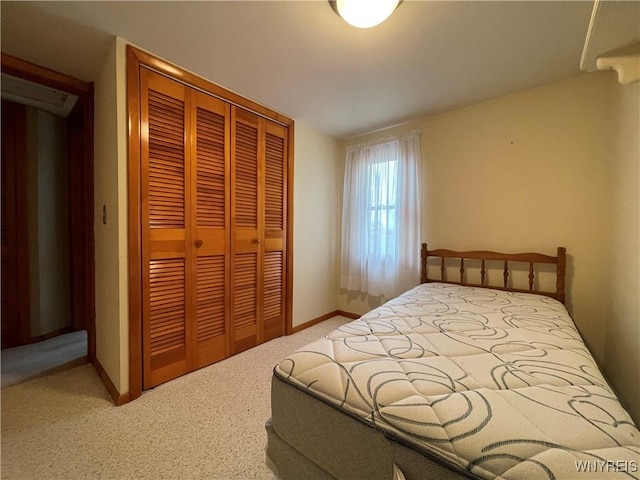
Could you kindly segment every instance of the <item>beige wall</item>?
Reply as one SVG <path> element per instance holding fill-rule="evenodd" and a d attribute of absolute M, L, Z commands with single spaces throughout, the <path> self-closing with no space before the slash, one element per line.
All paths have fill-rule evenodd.
<path fill-rule="evenodd" d="M 433 247 L 514 251 L 537 251 L 554 254 L 558 245 L 568 249 L 568 307 L 585 341 L 630 410 L 638 417 L 638 96 L 637 87 L 619 87 L 612 71 L 587 74 L 373 134 L 351 139 L 346 144 L 363 142 L 416 128 L 422 130 L 423 172 L 423 239 Z M 356 313 L 363 313 L 376 304 L 377 299 L 350 297 L 341 290 L 338 308 Z"/>
<path fill-rule="evenodd" d="M 640 197 L 639 193 L 640 175 L 640 82 L 626 86 L 616 85 L 614 102 L 615 110 L 613 120 L 614 132 L 610 163 L 613 174 L 612 217 L 612 242 L 609 247 L 613 255 L 610 289 L 607 306 L 607 314 L 602 320 L 605 340 L 603 370 L 616 390 L 621 400 L 636 422 L 640 424 L 640 231 Z"/>
<path fill-rule="evenodd" d="M 127 230 L 126 167 L 127 163 L 126 148 L 126 97 L 124 89 L 124 42 L 114 38 L 109 54 L 94 85 L 95 119 L 94 162 L 94 194 L 95 210 L 94 215 L 96 286 L 96 357 L 120 393 L 128 391 L 128 347 Z M 103 205 L 107 211 L 107 223 L 103 224 Z"/>
<path fill-rule="evenodd" d="M 338 288 L 338 265 L 336 261 L 339 252 L 340 210 L 342 190 L 342 166 L 339 144 L 335 139 L 318 132 L 302 122 L 296 122 L 295 127 L 294 209 L 294 273 L 293 326 L 299 325 L 336 310 L 337 306 L 336 292 Z"/>

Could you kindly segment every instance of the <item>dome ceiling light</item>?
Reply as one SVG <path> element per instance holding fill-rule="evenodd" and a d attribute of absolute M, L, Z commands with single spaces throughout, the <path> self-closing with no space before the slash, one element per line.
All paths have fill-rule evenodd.
<path fill-rule="evenodd" d="M 379 24 L 388 18 L 402 1 L 396 0 L 329 0 L 331 7 L 348 23 L 359 28 L 369 28 Z"/>

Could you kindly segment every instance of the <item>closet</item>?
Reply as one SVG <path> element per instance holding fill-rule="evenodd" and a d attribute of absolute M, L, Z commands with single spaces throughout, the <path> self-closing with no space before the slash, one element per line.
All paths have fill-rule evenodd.
<path fill-rule="evenodd" d="M 139 113 L 139 148 L 140 292 L 142 389 L 149 388 L 282 335 L 286 330 L 289 298 L 287 249 L 291 240 L 288 236 L 290 126 L 275 114 L 274 118 L 239 104 L 237 95 L 225 100 L 219 86 L 212 92 L 162 72 L 140 65 L 138 69 Z"/>

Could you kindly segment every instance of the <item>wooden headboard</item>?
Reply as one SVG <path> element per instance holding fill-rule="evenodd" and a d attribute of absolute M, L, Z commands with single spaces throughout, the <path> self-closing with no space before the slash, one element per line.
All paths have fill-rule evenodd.
<path fill-rule="evenodd" d="M 527 293 L 534 293 L 549 296 L 565 304 L 565 283 L 566 251 L 564 247 L 557 247 L 557 257 L 536 253 L 526 253 L 510 254 L 488 251 L 456 251 L 444 249 L 429 250 L 427 244 L 423 242 L 421 250 L 421 283 L 436 282 L 447 282 L 461 285 Z M 556 268 L 556 288 L 555 292 L 542 291 L 534 289 L 535 272 L 533 264 L 554 264 Z M 529 264 L 529 272 L 528 277 L 529 289 L 512 288 L 508 286 L 510 273 L 509 262 L 520 262 Z M 497 261 L 504 262 L 503 275 L 503 286 L 492 286 L 487 284 L 487 273 L 485 261 Z M 480 284 L 466 282 L 465 259 L 481 260 L 480 275 Z M 459 260 L 460 281 L 454 281 L 447 279 L 445 261 L 448 257 Z M 428 267 L 427 262 L 430 257 L 436 257 L 441 259 L 440 266 L 440 279 L 428 278 Z"/>

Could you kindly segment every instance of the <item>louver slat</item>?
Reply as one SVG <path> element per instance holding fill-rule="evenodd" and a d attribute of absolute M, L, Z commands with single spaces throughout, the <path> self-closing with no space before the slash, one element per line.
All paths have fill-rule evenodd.
<path fill-rule="evenodd" d="M 267 341 L 283 334 L 284 326 L 284 306 L 283 302 L 284 296 L 284 272 L 283 251 L 270 251 L 265 253 L 264 261 L 263 313 L 264 319 L 264 340 Z"/>
<path fill-rule="evenodd" d="M 271 320 L 275 317 L 279 318 L 282 314 L 282 301 L 283 271 L 282 252 L 276 251 L 265 253 L 264 282 L 264 311 L 265 321 Z"/>
<path fill-rule="evenodd" d="M 256 127 L 237 122 L 236 126 L 235 155 L 235 205 L 236 215 L 235 226 L 242 228 L 257 228 L 258 218 L 257 200 L 258 182 L 258 154 L 257 147 L 258 143 L 257 138 L 258 132 Z"/>
<path fill-rule="evenodd" d="M 284 175 L 284 139 L 269 133 L 266 134 L 265 183 L 265 226 L 267 230 L 283 230 Z"/>
<path fill-rule="evenodd" d="M 197 226 L 225 229 L 225 118 L 221 115 L 198 107 L 197 115 Z"/>
<path fill-rule="evenodd" d="M 149 319 L 150 353 L 152 357 L 185 347 L 186 340 L 185 335 L 185 263 L 183 259 L 150 260 Z"/>
<path fill-rule="evenodd" d="M 224 255 L 215 255 L 217 256 L 199 257 L 197 260 L 197 337 L 199 343 L 225 334 L 225 259 Z"/>
<path fill-rule="evenodd" d="M 257 297 L 257 254 L 253 253 L 243 253 L 235 255 L 235 264 L 234 287 L 235 291 L 234 306 L 234 328 L 238 330 L 247 326 L 256 325 L 257 321 L 256 315 Z"/>
<path fill-rule="evenodd" d="M 184 102 L 153 90 L 148 90 L 149 153 L 148 164 L 149 228 L 172 228 L 179 229 L 184 228 L 185 222 L 184 139 Z"/>

